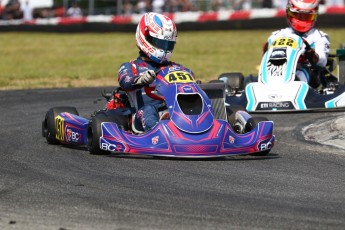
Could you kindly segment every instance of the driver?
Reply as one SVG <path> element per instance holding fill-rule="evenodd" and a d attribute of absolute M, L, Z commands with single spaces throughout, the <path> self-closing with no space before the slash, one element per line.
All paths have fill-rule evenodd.
<path fill-rule="evenodd" d="M 316 88 L 320 85 L 320 80 L 317 71 L 314 72 L 312 67 L 316 65 L 322 67 L 326 67 L 330 46 L 330 42 L 327 34 L 315 28 L 314 27 L 318 15 L 319 1 L 317 0 L 289 0 L 287 4 L 286 11 L 287 22 L 290 27 L 273 32 L 264 46 L 263 52 L 265 53 L 267 50 L 269 42 L 274 40 L 279 37 L 286 36 L 293 34 L 297 34 L 307 41 L 310 45 L 311 49 L 305 51 L 304 55 L 300 58 L 296 73 L 298 80 L 308 83 L 311 87 Z"/>
<path fill-rule="evenodd" d="M 140 128 L 136 130 L 146 131 L 145 132 L 153 128 L 159 120 L 159 111 L 163 105 L 162 101 L 151 99 L 146 95 L 142 95 L 142 88 L 149 85 L 155 81 L 156 74 L 159 69 L 163 67 L 178 67 L 182 69 L 185 69 L 194 76 L 192 72 L 181 65 L 170 61 L 176 42 L 177 34 L 176 24 L 167 16 L 156 13 L 150 12 L 143 15 L 137 27 L 136 34 L 136 44 L 139 49 L 139 56 L 134 60 L 122 64 L 119 69 L 118 74 L 118 80 L 120 87 L 132 95 L 134 95 L 137 106 L 137 111 L 134 118 L 135 126 Z M 111 109 L 112 105 L 111 100 L 107 105 L 107 109 Z"/>

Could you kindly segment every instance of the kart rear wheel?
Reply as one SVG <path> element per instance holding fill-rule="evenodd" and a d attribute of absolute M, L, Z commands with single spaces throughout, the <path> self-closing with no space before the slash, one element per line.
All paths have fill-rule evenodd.
<path fill-rule="evenodd" d="M 220 80 L 225 80 L 226 87 L 230 95 L 234 95 L 238 93 L 243 90 L 244 77 L 242 73 L 238 72 L 232 72 L 230 73 L 223 73 L 217 78 Z"/>
<path fill-rule="evenodd" d="M 102 135 L 101 124 L 104 122 L 113 122 L 117 124 L 124 129 L 129 126 L 128 125 L 128 118 L 124 116 L 119 116 L 116 112 L 115 110 L 105 111 L 107 110 L 101 110 L 96 113 L 91 119 L 90 123 L 89 124 L 87 135 L 87 147 L 90 154 L 99 155 L 104 155 L 111 154 L 109 153 L 111 152 L 100 149 L 100 138 Z"/>
<path fill-rule="evenodd" d="M 265 117 L 253 117 L 249 119 L 246 124 L 245 129 L 248 132 L 254 129 L 260 122 L 265 121 L 270 121 Z M 269 154 L 270 150 L 267 150 L 263 151 L 249 154 L 252 156 L 265 156 Z"/>
<path fill-rule="evenodd" d="M 60 143 L 60 141 L 56 139 L 56 130 L 55 117 L 59 115 L 60 113 L 65 112 L 76 115 L 80 115 L 75 107 L 70 107 L 64 106 L 66 107 L 54 107 L 48 110 L 42 123 L 42 136 L 45 137 L 48 144 L 56 144 Z"/>

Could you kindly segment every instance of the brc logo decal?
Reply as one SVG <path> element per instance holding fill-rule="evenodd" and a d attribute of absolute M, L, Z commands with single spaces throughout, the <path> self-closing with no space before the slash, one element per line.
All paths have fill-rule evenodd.
<path fill-rule="evenodd" d="M 115 151 L 117 147 L 116 145 L 112 144 L 105 143 L 101 143 L 101 149 L 109 151 Z"/>
<path fill-rule="evenodd" d="M 55 117 L 55 125 L 56 135 L 56 139 L 62 141 L 64 140 L 64 118 L 63 118 L 59 115 Z"/>
<path fill-rule="evenodd" d="M 71 129 L 67 129 L 66 132 L 67 134 L 67 138 L 66 138 L 68 142 L 79 142 L 81 140 L 82 136 L 80 133 L 72 131 Z"/>
<path fill-rule="evenodd" d="M 192 78 L 191 74 L 185 71 L 178 71 L 167 74 L 165 77 L 164 77 L 167 82 L 172 83 L 184 83 L 195 82 L 193 76 Z"/>
<path fill-rule="evenodd" d="M 181 67 L 179 66 L 172 66 L 170 67 L 169 68 L 169 72 L 171 72 L 181 70 Z"/>
<path fill-rule="evenodd" d="M 123 144 L 119 143 L 115 144 L 111 144 L 103 141 L 104 140 L 101 140 L 100 147 L 100 149 L 107 150 L 105 151 L 118 152 L 123 152 L 125 150 L 125 146 Z"/>
<path fill-rule="evenodd" d="M 258 148 L 260 151 L 264 151 L 269 150 L 272 148 L 272 143 L 269 141 L 265 140 L 265 141 L 260 142 L 258 146 Z"/>

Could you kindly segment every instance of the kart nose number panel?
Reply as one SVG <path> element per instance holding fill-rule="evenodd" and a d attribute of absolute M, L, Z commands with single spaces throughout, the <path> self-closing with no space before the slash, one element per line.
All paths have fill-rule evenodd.
<path fill-rule="evenodd" d="M 273 91 L 266 88 L 269 86 L 258 83 L 253 83 L 249 84 L 246 88 L 246 94 L 248 102 L 246 109 L 249 111 L 268 110 L 289 110 L 294 109 L 299 110 L 303 110 L 307 109 L 305 102 L 305 98 L 309 88 L 306 83 L 302 82 L 294 81 L 296 82 L 290 82 L 287 86 L 285 83 L 284 87 L 276 87 L 276 90 Z"/>

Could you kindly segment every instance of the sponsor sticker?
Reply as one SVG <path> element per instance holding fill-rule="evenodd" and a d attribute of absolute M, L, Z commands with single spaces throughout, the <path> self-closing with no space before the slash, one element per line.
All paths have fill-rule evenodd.
<path fill-rule="evenodd" d="M 260 102 L 258 105 L 257 110 L 279 110 L 294 109 L 292 102 L 288 101 L 283 101 L 279 102 Z"/>
<path fill-rule="evenodd" d="M 229 136 L 229 141 L 232 145 L 235 141 L 235 138 L 233 136 Z"/>
<path fill-rule="evenodd" d="M 159 142 L 159 136 L 156 136 L 152 138 L 152 144 L 155 145 Z"/>
<path fill-rule="evenodd" d="M 281 99 L 282 97 L 282 95 L 276 94 L 272 94 L 268 95 L 268 98 L 274 100 Z"/>
<path fill-rule="evenodd" d="M 268 139 L 269 140 L 265 140 L 261 142 L 258 144 L 258 148 L 260 151 L 264 151 L 269 150 L 273 147 L 272 142 Z"/>
<path fill-rule="evenodd" d="M 101 140 L 100 147 L 100 149 L 107 150 L 105 151 L 118 152 L 123 152 L 125 150 L 125 146 L 121 143 L 110 143 L 106 142 L 103 140 Z"/>
<path fill-rule="evenodd" d="M 59 115 L 55 117 L 55 123 L 56 137 L 54 137 L 58 140 L 63 141 L 64 139 L 64 118 L 63 118 Z"/>
<path fill-rule="evenodd" d="M 80 142 L 80 141 L 82 138 L 82 134 L 79 133 L 72 130 L 73 129 L 67 128 L 66 131 L 66 140 L 69 142 Z"/>

